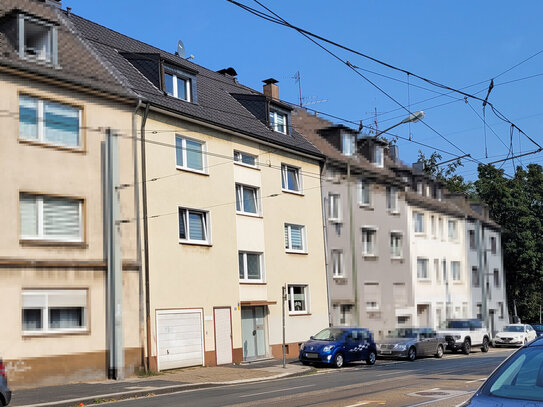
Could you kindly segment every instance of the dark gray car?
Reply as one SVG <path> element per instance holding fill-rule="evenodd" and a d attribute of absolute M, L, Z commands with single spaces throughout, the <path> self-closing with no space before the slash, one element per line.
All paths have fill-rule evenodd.
<path fill-rule="evenodd" d="M 434 356 L 440 359 L 443 355 L 446 344 L 445 338 L 438 335 L 433 329 L 427 328 L 400 328 L 391 332 L 385 339 L 377 341 L 377 355 L 383 357 L 406 358 L 413 362 L 418 356 Z"/>
<path fill-rule="evenodd" d="M 11 399 L 11 392 L 9 388 L 8 387 L 7 381 L 7 377 L 4 364 L 3 363 L 1 358 L 0 360 L 0 405 L 2 406 L 6 406 L 10 403 Z"/>

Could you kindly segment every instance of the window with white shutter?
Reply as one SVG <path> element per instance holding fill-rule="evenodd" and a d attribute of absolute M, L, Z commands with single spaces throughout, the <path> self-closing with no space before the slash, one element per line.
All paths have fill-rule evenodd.
<path fill-rule="evenodd" d="M 208 212 L 183 208 L 179 207 L 179 241 L 183 243 L 210 244 L 209 229 Z"/>
<path fill-rule="evenodd" d="M 82 242 L 82 200 L 78 199 L 29 194 L 20 194 L 20 223 L 21 239 L 62 241 L 71 242 Z"/>

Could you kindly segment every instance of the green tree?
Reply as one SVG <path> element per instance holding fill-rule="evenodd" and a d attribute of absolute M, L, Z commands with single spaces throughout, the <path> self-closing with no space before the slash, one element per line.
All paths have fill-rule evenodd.
<path fill-rule="evenodd" d="M 489 207 L 490 217 L 502 226 L 502 245 L 507 287 L 508 303 L 511 313 L 513 309 L 513 299 L 516 303 L 518 314 L 523 321 L 539 321 L 539 306 L 543 300 L 543 168 L 539 165 L 531 164 L 525 169 L 518 167 L 515 176 L 511 179 L 506 177 L 502 169 L 498 169 L 490 165 L 478 165 L 478 180 L 474 183 L 478 195 Z"/>
<path fill-rule="evenodd" d="M 423 163 L 425 173 L 433 177 L 437 180 L 444 184 L 447 189 L 451 192 L 460 192 L 464 193 L 471 198 L 476 198 L 476 192 L 474 183 L 470 181 L 466 181 L 462 176 L 455 174 L 456 170 L 463 165 L 460 158 L 442 165 L 438 164 L 442 161 L 442 155 L 434 151 L 429 157 L 426 157 L 423 152 L 419 150 L 419 156 L 418 161 Z"/>

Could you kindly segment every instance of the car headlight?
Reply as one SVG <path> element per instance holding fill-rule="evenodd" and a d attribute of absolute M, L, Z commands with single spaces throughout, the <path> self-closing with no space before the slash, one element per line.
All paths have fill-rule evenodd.
<path fill-rule="evenodd" d="M 300 351 L 301 349 L 303 352 L 305 345 L 305 343 L 302 343 L 300 347 Z"/>
<path fill-rule="evenodd" d="M 502 338 L 498 335 L 496 335 L 495 337 L 496 339 L 500 339 Z"/>
<path fill-rule="evenodd" d="M 379 350 L 381 349 L 381 344 L 376 343 L 376 349 Z"/>
<path fill-rule="evenodd" d="M 461 339 L 461 335 L 454 335 L 454 338 L 457 340 Z"/>
<path fill-rule="evenodd" d="M 325 352 L 330 352 L 334 347 L 334 345 L 328 345 L 326 346 L 322 349 L 324 353 Z"/>
<path fill-rule="evenodd" d="M 396 344 L 394 348 L 394 349 L 399 350 L 401 351 L 406 350 L 407 346 L 404 344 Z"/>

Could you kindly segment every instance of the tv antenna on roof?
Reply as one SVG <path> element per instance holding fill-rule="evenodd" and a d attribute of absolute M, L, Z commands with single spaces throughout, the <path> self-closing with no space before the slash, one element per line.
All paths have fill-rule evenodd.
<path fill-rule="evenodd" d="M 180 40 L 178 40 L 177 46 L 177 50 L 175 54 L 181 58 L 185 59 L 185 47 L 182 41 Z"/>

